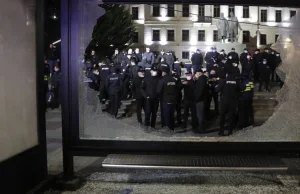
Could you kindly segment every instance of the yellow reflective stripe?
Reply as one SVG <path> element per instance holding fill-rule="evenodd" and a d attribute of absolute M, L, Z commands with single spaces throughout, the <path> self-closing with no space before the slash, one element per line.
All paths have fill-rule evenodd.
<path fill-rule="evenodd" d="M 44 75 L 44 81 L 48 80 L 48 76 L 46 75 Z"/>
<path fill-rule="evenodd" d="M 251 89 L 250 88 L 246 88 L 244 91 L 244 92 L 251 91 Z"/>
<path fill-rule="evenodd" d="M 220 80 L 219 76 L 217 79 L 216 77 L 216 80 Z"/>

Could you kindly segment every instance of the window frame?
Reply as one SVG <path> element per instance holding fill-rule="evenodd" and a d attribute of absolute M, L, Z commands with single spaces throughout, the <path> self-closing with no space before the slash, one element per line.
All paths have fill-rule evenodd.
<path fill-rule="evenodd" d="M 260 34 L 260 45 L 267 45 L 267 34 Z M 265 44 L 262 44 L 262 36 L 266 37 L 265 38 Z"/>
<path fill-rule="evenodd" d="M 243 6 L 243 18 L 250 18 L 250 7 L 248 6 Z"/>
<path fill-rule="evenodd" d="M 198 42 L 205 42 L 206 37 L 205 34 L 205 30 L 198 30 Z M 201 38 L 200 34 L 202 34 L 199 32 L 204 32 L 203 35 L 203 40 L 201 40 L 200 36 Z"/>
<path fill-rule="evenodd" d="M 243 32 L 243 38 L 242 43 L 249 43 L 250 41 L 250 31 L 246 30 L 244 31 Z M 245 40 L 244 36 L 245 38 L 244 33 L 246 34 L 247 32 L 247 39 L 246 37 L 247 41 L 243 41 Z"/>
<path fill-rule="evenodd" d="M 167 17 L 175 17 L 175 4 L 168 4 L 167 7 L 168 5 L 167 10 Z M 172 8 L 170 8 L 170 5 L 172 5 Z M 173 14 L 170 14 L 171 13 Z"/>
<path fill-rule="evenodd" d="M 260 15 L 260 22 L 267 22 L 268 20 L 268 10 L 264 9 L 262 9 Z M 265 12 L 265 14 L 262 13 Z M 265 15 L 264 17 L 262 16 Z"/>
<path fill-rule="evenodd" d="M 139 7 L 138 7 L 134 6 L 136 7 L 131 7 L 131 12 L 133 21 L 134 20 L 139 20 Z M 132 14 L 134 13 L 133 9 L 137 9 L 136 19 L 134 16 L 136 14 Z"/>
<path fill-rule="evenodd" d="M 152 17 L 161 17 L 160 6 L 160 4 L 154 4 L 152 7 Z M 157 9 L 159 10 L 156 10 Z"/>
<path fill-rule="evenodd" d="M 278 23 L 282 22 L 282 10 L 275 10 L 275 22 Z"/>
<path fill-rule="evenodd" d="M 136 31 L 134 33 L 134 37 L 133 35 L 134 38 L 133 37 L 132 43 L 139 43 L 139 33 L 140 32 Z M 135 41 L 135 36 L 136 38 L 137 36 L 137 41 Z"/>
<path fill-rule="evenodd" d="M 190 58 L 190 52 L 188 51 L 182 51 L 181 55 L 182 59 L 186 59 L 189 60 Z M 188 54 L 187 55 L 187 57 L 184 57 L 184 53 Z"/>
<path fill-rule="evenodd" d="M 160 31 L 159 29 L 152 29 L 152 41 L 160 41 L 161 36 Z M 154 35 L 155 33 L 153 32 L 157 31 L 158 33 L 158 39 L 155 39 Z"/>
<path fill-rule="evenodd" d="M 182 29 L 182 42 L 186 42 L 190 41 L 190 30 L 188 29 Z M 184 32 L 188 32 L 188 39 L 186 40 L 184 40 L 184 34 L 185 36 Z"/>
<path fill-rule="evenodd" d="M 218 42 L 219 41 L 218 38 L 218 30 L 213 30 L 213 42 Z"/>
<path fill-rule="evenodd" d="M 182 17 L 190 17 L 190 5 L 188 4 L 182 4 Z M 183 9 L 188 9 L 188 11 L 187 11 Z"/>
<path fill-rule="evenodd" d="M 175 30 L 173 29 L 167 29 L 167 41 L 172 42 L 176 41 L 175 40 Z M 173 31 L 173 40 L 170 40 L 169 37 L 169 31 Z"/>
<path fill-rule="evenodd" d="M 213 9 L 213 17 L 220 17 L 220 6 L 218 5 L 212 5 L 214 6 Z M 216 12 L 216 10 L 217 8 L 218 12 Z"/>

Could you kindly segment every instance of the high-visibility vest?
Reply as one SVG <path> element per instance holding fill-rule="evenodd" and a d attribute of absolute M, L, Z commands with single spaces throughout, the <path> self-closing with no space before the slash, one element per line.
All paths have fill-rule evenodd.
<path fill-rule="evenodd" d="M 246 88 L 245 88 L 244 92 L 248 92 L 253 90 L 254 89 L 254 85 L 253 82 L 248 82 L 248 84 L 246 84 Z"/>
<path fill-rule="evenodd" d="M 48 81 L 48 76 L 46 75 L 44 75 L 44 81 Z"/>

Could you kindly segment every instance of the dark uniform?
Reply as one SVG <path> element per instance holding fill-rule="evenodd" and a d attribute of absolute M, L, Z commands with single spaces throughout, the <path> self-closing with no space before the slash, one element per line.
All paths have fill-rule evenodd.
<path fill-rule="evenodd" d="M 240 54 L 240 60 L 242 67 L 244 64 L 247 60 L 248 50 L 246 49 L 244 49 L 244 52 Z"/>
<path fill-rule="evenodd" d="M 182 90 L 182 86 L 180 77 L 177 73 L 177 69 L 173 69 L 173 73 L 172 75 L 177 81 L 177 83 L 181 88 L 178 88 L 177 98 L 176 107 L 175 106 L 176 110 L 176 117 L 178 126 L 182 124 L 181 115 L 181 111 L 182 109 L 181 104 L 182 98 L 182 94 L 181 90 Z"/>
<path fill-rule="evenodd" d="M 184 62 L 186 63 L 184 64 L 187 71 L 187 72 L 191 72 L 194 73 L 196 72 L 192 72 L 192 63 L 188 62 Z"/>
<path fill-rule="evenodd" d="M 160 62 L 157 67 L 158 71 L 158 75 L 161 77 L 162 76 L 162 72 L 165 72 L 169 74 L 170 73 L 170 69 L 169 65 L 165 62 Z"/>
<path fill-rule="evenodd" d="M 213 66 L 213 64 L 218 63 L 219 53 L 215 51 L 215 49 L 212 50 L 214 51 L 208 52 L 207 53 L 205 57 L 206 65 L 206 70 L 210 72 L 210 71 Z"/>
<path fill-rule="evenodd" d="M 277 64 L 276 59 L 277 61 L 276 53 L 273 51 L 272 51 L 269 58 L 270 62 L 269 60 L 269 65 L 271 72 L 271 81 L 274 82 L 276 77 L 276 73 L 275 71 L 277 67 Z"/>
<path fill-rule="evenodd" d="M 155 59 L 154 54 L 151 52 L 145 52 L 143 55 L 143 59 L 145 56 L 146 62 L 147 63 L 151 65 L 154 63 Z"/>
<path fill-rule="evenodd" d="M 218 62 L 222 61 L 227 59 L 227 55 L 226 55 L 224 50 L 222 48 L 220 55 L 218 57 Z"/>
<path fill-rule="evenodd" d="M 196 132 L 204 132 L 205 130 L 204 126 L 205 112 L 205 106 L 204 102 L 206 98 L 207 94 L 208 91 L 205 90 L 209 87 L 207 87 L 207 79 L 205 75 L 203 75 L 199 77 L 195 84 L 194 99 L 194 100 L 196 104 L 196 109 L 198 124 L 198 128 Z M 203 70 L 199 70 L 197 71 L 201 71 Z"/>
<path fill-rule="evenodd" d="M 229 133 L 229 135 L 232 134 L 233 129 L 234 127 L 236 112 L 237 106 L 237 102 L 240 91 L 239 83 L 235 77 L 231 72 L 228 72 L 228 74 L 226 78 L 221 80 L 219 85 L 216 87 L 216 91 L 221 93 L 220 96 L 221 98 L 220 103 L 221 101 L 220 118 L 220 130 L 219 135 L 224 135 L 225 121 L 226 115 L 228 115 L 229 121 L 228 129 Z"/>
<path fill-rule="evenodd" d="M 162 61 L 166 62 L 167 60 L 167 56 L 164 52 L 163 55 L 161 52 L 157 57 L 156 61 L 155 59 L 156 63 L 164 62 Z"/>
<path fill-rule="evenodd" d="M 181 127 L 186 128 L 187 126 L 189 112 L 191 113 L 192 123 L 192 128 L 195 129 L 197 124 L 197 118 L 196 107 L 194 101 L 195 81 L 192 79 L 189 80 L 184 80 L 188 83 L 187 84 L 183 84 L 184 93 L 184 97 L 183 101 L 184 105 L 184 117 L 183 126 Z M 191 72 L 187 72 L 190 74 L 191 74 Z"/>
<path fill-rule="evenodd" d="M 252 76 L 252 72 L 254 68 L 253 61 L 251 58 L 243 62 L 242 69 L 242 74 L 250 74 L 250 72 Z"/>
<path fill-rule="evenodd" d="M 199 49 L 197 49 L 196 53 L 193 54 L 191 58 L 192 63 L 193 67 L 193 71 L 195 72 L 199 69 L 202 68 L 203 64 L 203 58 L 202 54 L 201 54 Z"/>
<path fill-rule="evenodd" d="M 142 82 L 141 89 L 141 93 L 145 99 L 145 124 L 146 126 L 150 126 L 153 128 L 155 128 L 156 119 L 157 115 L 158 105 L 159 107 L 159 102 L 157 90 L 158 85 L 160 78 L 159 76 L 147 76 L 149 77 L 145 77 L 144 81 Z M 157 72 L 157 68 L 153 68 L 151 69 Z M 151 117 L 151 122 L 150 120 Z"/>
<path fill-rule="evenodd" d="M 259 81 L 259 91 L 262 91 L 262 87 L 264 83 L 265 87 L 265 91 L 266 90 L 270 92 L 270 85 L 269 87 L 270 81 L 270 77 L 271 71 L 268 65 L 268 64 L 267 60 L 265 60 L 260 64 L 259 71 L 260 76 Z"/>
<path fill-rule="evenodd" d="M 254 70 L 253 72 L 254 76 L 254 80 L 256 83 L 259 79 L 259 68 L 262 61 L 262 57 L 259 49 L 255 49 L 257 50 L 254 52 L 256 52 L 253 56 L 253 60 Z"/>
<path fill-rule="evenodd" d="M 181 76 L 181 65 L 179 61 L 175 61 L 173 66 L 175 70 L 176 69 L 177 70 L 176 74 L 177 72 L 177 76 L 178 74 L 180 78 Z"/>
<path fill-rule="evenodd" d="M 236 53 L 234 48 L 231 49 L 233 50 L 229 53 L 227 54 L 229 55 L 233 56 L 232 57 L 233 62 L 237 63 L 238 65 L 240 61 L 239 62 L 239 57 L 238 53 Z"/>
<path fill-rule="evenodd" d="M 114 115 L 112 116 L 117 116 L 119 105 L 120 107 L 121 99 L 121 93 L 123 85 L 122 80 L 122 75 L 118 72 L 120 72 L 120 69 L 116 69 L 116 72 L 114 72 L 110 75 L 107 78 L 106 87 L 108 88 L 108 92 L 110 101 L 110 114 Z"/>
<path fill-rule="evenodd" d="M 220 79 L 217 74 L 213 74 L 215 75 L 210 75 L 209 79 L 210 91 L 209 105 L 209 108 L 212 100 L 213 98 L 214 102 L 215 114 L 218 115 L 219 113 L 219 94 L 216 90 L 215 87 L 219 84 L 220 80 Z"/>
<path fill-rule="evenodd" d="M 175 77 L 171 75 L 166 75 L 161 79 L 157 88 L 158 93 L 161 95 L 162 101 L 163 113 L 166 126 L 171 130 L 174 130 L 174 113 L 176 106 L 177 101 L 178 103 L 178 96 L 180 89 L 180 84 L 181 82 Z"/>
<path fill-rule="evenodd" d="M 142 61 L 142 53 L 134 53 L 133 56 L 133 58 L 135 58 L 137 62 L 138 63 Z"/>
<path fill-rule="evenodd" d="M 142 109 L 145 109 L 145 99 L 142 94 L 141 91 L 141 87 L 144 80 L 144 77 L 137 76 L 133 79 L 132 86 L 132 91 L 134 99 L 136 99 L 136 107 L 137 119 L 139 123 L 142 123 L 142 115 L 141 113 Z M 138 70 L 138 72 L 143 72 L 143 70 Z"/>
<path fill-rule="evenodd" d="M 170 52 L 169 50 L 166 56 L 166 62 L 169 66 L 171 71 L 174 67 L 174 57 Z"/>
<path fill-rule="evenodd" d="M 106 99 L 108 99 L 108 95 L 106 85 L 107 78 L 110 73 L 110 66 L 109 66 L 106 64 L 99 67 L 100 82 L 100 86 L 99 88 L 100 92 L 99 96 L 101 103 L 105 104 Z"/>
<path fill-rule="evenodd" d="M 128 95 L 130 95 L 130 87 L 129 89 L 130 83 L 130 69 L 131 67 L 130 60 L 127 60 L 128 58 L 124 61 L 123 60 L 122 71 L 123 86 L 122 93 L 122 99 L 127 99 Z"/>
<path fill-rule="evenodd" d="M 121 64 L 124 59 L 123 55 L 119 54 L 116 55 L 115 53 L 112 57 L 112 60 L 114 65 L 118 65 Z"/>
<path fill-rule="evenodd" d="M 238 115 L 238 128 L 244 128 L 254 124 L 254 120 L 253 105 L 254 89 L 254 85 L 252 79 L 249 75 L 246 74 L 246 75 L 241 83 L 241 95 L 239 100 Z"/>
<path fill-rule="evenodd" d="M 90 55 L 89 59 L 94 68 L 98 68 L 99 59 L 98 58 L 96 55 Z"/>
<path fill-rule="evenodd" d="M 276 53 L 276 68 L 280 65 L 282 61 L 281 58 L 280 54 L 278 53 Z M 281 81 L 278 75 L 276 73 L 276 82 L 281 82 Z"/>

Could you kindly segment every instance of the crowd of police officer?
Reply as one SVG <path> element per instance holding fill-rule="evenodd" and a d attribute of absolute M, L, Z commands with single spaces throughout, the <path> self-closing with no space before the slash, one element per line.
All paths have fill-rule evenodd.
<path fill-rule="evenodd" d="M 219 136 L 225 136 L 224 130 L 226 125 L 229 136 L 235 128 L 241 129 L 254 124 L 253 106 L 252 105 L 254 93 L 254 81 L 259 82 L 259 91 L 262 91 L 263 84 L 266 91 L 270 91 L 270 80 L 281 82 L 275 72 L 276 67 L 281 63 L 280 54 L 265 48 L 263 54 L 257 49 L 252 56 L 246 48 L 242 54 L 236 53 L 234 47 L 230 53 L 226 54 L 224 50 L 218 52 L 212 47 L 210 51 L 203 57 L 199 49 L 192 55 L 191 64 L 186 64 L 187 71 L 183 79 L 181 77 L 181 68 L 180 63 L 176 58 L 171 51 L 167 51 L 161 50 L 160 54 L 156 56 L 150 50 L 150 48 L 146 48 L 146 52 L 142 53 L 137 49 L 133 52 L 131 48 L 126 52 L 119 52 L 117 48 L 110 60 L 98 60 L 94 50 L 86 61 L 86 69 L 87 77 L 93 81 L 89 83 L 91 88 L 100 91 L 99 99 L 103 105 L 108 98 L 110 102 L 110 106 L 109 113 L 116 117 L 120 106 L 122 99 L 135 99 L 136 105 L 137 121 L 141 124 L 152 129 L 157 129 L 156 123 L 157 113 L 160 106 L 161 116 L 161 128 L 167 127 L 170 131 L 174 131 L 175 127 L 187 128 L 189 115 L 191 118 L 191 124 L 194 133 L 205 133 L 207 128 L 207 121 L 213 118 L 219 118 L 220 122 L 220 127 Z M 210 110 L 212 99 L 214 102 L 214 111 Z M 206 64 L 206 71 L 203 71 L 203 59 Z M 183 119 L 181 113 L 182 107 L 184 108 Z M 144 121 L 142 118 L 142 111 L 144 111 Z M 240 71 L 239 64 L 242 66 Z"/>

